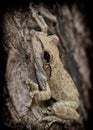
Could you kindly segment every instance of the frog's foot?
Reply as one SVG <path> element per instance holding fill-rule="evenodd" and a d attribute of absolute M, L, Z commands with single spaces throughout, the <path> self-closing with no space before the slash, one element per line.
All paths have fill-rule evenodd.
<path fill-rule="evenodd" d="M 39 90 L 38 84 L 34 82 L 28 78 L 28 79 L 25 80 L 25 84 L 30 86 L 31 91 L 35 90 Z"/>
<path fill-rule="evenodd" d="M 61 123 L 63 124 L 69 120 L 65 120 L 60 118 L 56 116 L 45 116 L 47 117 L 43 117 L 41 120 L 41 122 L 45 121 L 49 122 L 53 122 L 51 121 Z"/>
<path fill-rule="evenodd" d="M 45 115 L 54 115 L 55 114 L 52 109 L 51 107 L 47 107 L 47 109 L 42 110 L 42 113 Z"/>
<path fill-rule="evenodd" d="M 45 130 L 48 130 L 55 122 L 55 120 L 50 122 L 45 126 Z"/>
<path fill-rule="evenodd" d="M 48 130 L 53 124 L 57 122 L 58 123 L 63 124 L 68 121 L 66 120 L 64 120 L 58 117 L 54 116 L 47 116 L 43 118 L 39 121 L 42 122 L 47 121 L 48 122 L 46 126 L 45 127 L 46 130 Z"/>

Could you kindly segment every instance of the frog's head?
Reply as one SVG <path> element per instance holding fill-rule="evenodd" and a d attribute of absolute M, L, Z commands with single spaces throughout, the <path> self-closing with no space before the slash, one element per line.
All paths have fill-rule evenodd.
<path fill-rule="evenodd" d="M 48 35 L 50 36 L 46 36 L 40 37 L 40 41 L 41 40 L 43 46 L 42 59 L 44 70 L 46 71 L 48 78 L 50 77 L 49 74 L 53 72 L 55 71 L 53 70 L 57 70 L 58 67 L 61 61 L 60 62 L 58 47 L 57 46 L 59 42 L 59 37 L 58 39 L 57 35 Z"/>
<path fill-rule="evenodd" d="M 37 50 L 37 55 L 38 53 L 37 58 L 38 56 L 37 60 L 37 62 L 39 58 L 42 63 L 41 66 L 40 63 L 41 62 L 38 62 L 39 64 L 41 67 L 41 69 L 43 64 L 44 70 L 45 70 L 47 74 L 51 72 L 48 72 L 52 70 L 50 69 L 54 69 L 55 64 L 57 68 L 57 63 L 58 65 L 60 61 L 58 48 L 57 46 L 59 42 L 59 40 L 58 36 L 54 34 L 55 35 L 48 35 L 44 33 L 40 32 L 35 32 L 37 33 L 36 36 L 38 37 L 38 41 L 39 41 L 37 45 L 35 46 L 40 46 L 35 48 L 37 48 L 36 50 Z M 40 49 L 37 49 L 41 47 L 42 49 L 41 48 L 41 53 L 38 52 Z M 38 42 L 34 42 L 32 43 L 36 43 Z M 48 77 L 50 76 L 48 75 L 47 75 Z"/>
<path fill-rule="evenodd" d="M 59 39 L 57 35 L 52 35 L 46 36 L 42 35 L 44 36 L 40 37 L 40 41 L 42 42 L 43 50 L 42 57 L 44 64 L 51 64 L 54 60 L 55 59 L 59 59 L 59 54 L 57 44 L 58 46 L 59 40 Z"/>
<path fill-rule="evenodd" d="M 52 75 L 54 74 L 58 67 L 60 70 L 59 66 L 62 67 L 62 65 L 60 66 L 61 61 L 59 57 L 59 53 L 57 45 L 58 45 L 59 41 L 59 40 L 58 36 L 54 34 L 55 35 L 48 35 L 41 32 L 35 32 L 37 33 L 36 36 L 38 37 L 38 41 L 39 41 L 37 45 L 36 44 L 37 48 L 36 46 L 37 54 L 38 54 L 36 58 L 38 60 L 35 60 L 39 63 L 36 65 L 37 71 L 38 73 L 39 69 L 40 68 L 41 68 L 40 71 L 42 70 L 42 75 L 46 75 L 47 76 L 46 78 L 50 79 L 52 73 Z M 42 48 L 40 52 L 40 54 L 38 51 L 41 49 L 37 49 L 41 47 Z M 34 42 L 32 43 L 36 43 L 38 42 Z"/>

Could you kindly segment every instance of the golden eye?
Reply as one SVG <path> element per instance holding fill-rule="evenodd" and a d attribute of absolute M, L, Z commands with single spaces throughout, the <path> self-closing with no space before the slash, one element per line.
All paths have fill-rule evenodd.
<path fill-rule="evenodd" d="M 44 61 L 47 63 L 51 62 L 53 60 L 53 56 L 51 52 L 47 51 L 44 51 L 43 56 Z"/>

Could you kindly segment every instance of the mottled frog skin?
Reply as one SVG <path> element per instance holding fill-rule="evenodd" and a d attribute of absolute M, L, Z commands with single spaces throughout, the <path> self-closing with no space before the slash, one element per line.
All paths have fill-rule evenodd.
<path fill-rule="evenodd" d="M 55 99 L 55 103 L 46 110 L 47 116 L 42 119 L 42 121 L 46 120 L 49 121 L 54 119 L 57 120 L 56 117 L 61 118 L 63 123 L 63 119 L 65 121 L 70 120 L 74 120 L 78 121 L 80 116 L 76 109 L 78 108 L 79 104 L 79 94 L 77 89 L 70 75 L 64 67 L 59 57 L 59 53 L 57 45 L 58 45 L 59 41 L 59 39 L 57 35 L 48 35 L 47 31 L 48 29 L 48 27 L 45 22 L 43 18 L 39 15 L 37 13 L 33 8 L 32 11 L 32 15 L 33 17 L 41 28 L 41 31 L 31 30 L 31 34 L 33 49 L 34 53 L 35 65 L 37 78 L 41 89 L 41 91 L 38 89 L 32 92 L 30 92 L 31 98 L 41 101 L 45 101 L 51 98 L 51 97 Z M 38 46 L 41 46 L 41 50 L 39 52 L 38 50 Z M 44 82 L 44 86 L 43 87 L 41 83 L 42 81 Z M 31 85 L 35 86 L 35 84 L 33 85 L 32 81 L 31 84 Z M 54 116 L 55 114 L 55 118 Z"/>

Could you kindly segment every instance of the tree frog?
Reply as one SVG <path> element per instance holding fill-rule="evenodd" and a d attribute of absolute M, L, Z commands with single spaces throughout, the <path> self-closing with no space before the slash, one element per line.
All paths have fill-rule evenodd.
<path fill-rule="evenodd" d="M 75 85 L 75 84 L 70 75 L 64 67 L 64 66 L 61 61 L 59 55 L 58 47 L 57 46 L 59 42 L 59 40 L 58 36 L 54 34 L 52 35 L 48 35 L 48 27 L 45 22 L 42 16 L 41 16 L 32 8 L 31 7 L 32 15 L 33 17 L 39 26 L 41 30 L 42 31 L 31 30 L 30 34 L 31 34 L 34 57 L 36 73 L 39 85 L 40 85 L 41 90 L 32 91 L 30 94 L 33 99 L 40 101 L 44 101 L 48 100 L 52 97 L 54 100 L 55 98 L 55 103 L 47 109 L 47 116 L 42 119 L 43 121 L 45 120 L 49 121 L 57 118 L 57 117 L 64 120 L 65 121 L 70 120 L 74 120 L 78 121 L 80 116 L 76 109 L 77 109 L 80 103 L 79 102 L 79 93 Z M 36 85 L 32 83 L 30 83 L 33 85 Z M 40 46 L 40 50 L 39 48 Z M 43 87 L 42 85 L 43 83 Z M 55 114 L 55 118 L 54 116 Z"/>

